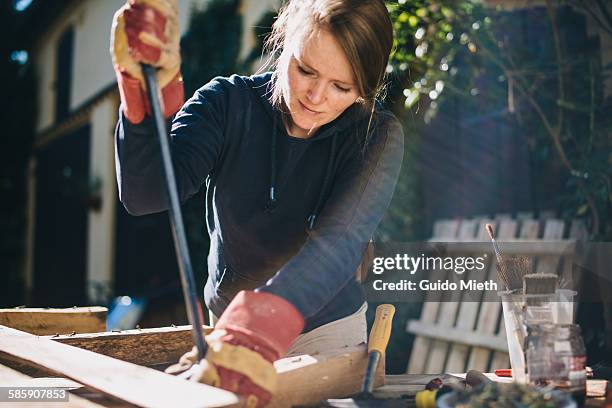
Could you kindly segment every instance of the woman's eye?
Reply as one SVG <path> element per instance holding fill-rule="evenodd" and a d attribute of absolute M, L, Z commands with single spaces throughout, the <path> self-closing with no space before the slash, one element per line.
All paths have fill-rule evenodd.
<path fill-rule="evenodd" d="M 313 74 L 302 67 L 298 65 L 298 69 L 302 74 L 307 75 L 311 75 Z"/>
<path fill-rule="evenodd" d="M 350 91 L 350 88 L 345 88 L 338 85 L 335 85 L 338 90 L 344 93 L 346 93 Z"/>

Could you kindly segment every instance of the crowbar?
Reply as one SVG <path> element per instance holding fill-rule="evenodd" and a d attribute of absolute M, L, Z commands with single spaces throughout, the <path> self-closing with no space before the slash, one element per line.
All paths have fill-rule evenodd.
<path fill-rule="evenodd" d="M 151 108 L 154 121 L 154 127 L 159 139 L 168 195 L 170 201 L 169 214 L 179 269 L 184 300 L 186 307 L 188 320 L 192 327 L 192 336 L 198 352 L 198 361 L 204 358 L 207 348 L 202 331 L 203 321 L 203 314 L 201 305 L 196 293 L 195 282 L 192 269 L 180 205 L 166 127 L 166 123 L 162 111 L 156 75 L 156 68 L 146 64 L 142 64 L 142 70 L 145 78 L 148 98 Z"/>

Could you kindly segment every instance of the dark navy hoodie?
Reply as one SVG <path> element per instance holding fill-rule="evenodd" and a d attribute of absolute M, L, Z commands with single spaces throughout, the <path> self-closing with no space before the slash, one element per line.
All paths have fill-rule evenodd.
<path fill-rule="evenodd" d="M 307 331 L 355 312 L 363 302 L 363 291 L 354 276 L 367 242 L 371 238 L 390 202 L 399 172 L 403 153 L 403 133 L 399 121 L 388 111 L 377 110 L 366 142 L 366 133 L 370 116 L 355 104 L 330 123 L 323 126 L 308 140 L 287 135 L 280 112 L 269 101 L 272 73 L 249 77 L 234 75 L 228 78 L 216 78 L 198 90 L 175 116 L 171 124 L 171 146 L 179 194 L 183 201 L 194 195 L 205 183 L 207 191 L 207 224 L 211 242 L 208 263 L 209 276 L 204 292 L 205 304 L 219 317 L 239 290 L 265 291 L 282 297 L 294 305 L 304 317 Z M 116 133 L 116 168 L 120 199 L 129 213 L 139 215 L 165 211 L 168 206 L 159 148 L 150 117 L 138 125 L 131 124 L 121 113 Z"/>

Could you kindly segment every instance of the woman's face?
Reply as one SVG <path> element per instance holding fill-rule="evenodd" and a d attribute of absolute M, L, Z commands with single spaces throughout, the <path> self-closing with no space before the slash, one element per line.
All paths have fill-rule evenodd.
<path fill-rule="evenodd" d="M 351 66 L 341 47 L 329 31 L 321 29 L 315 31 L 303 41 L 296 41 L 295 46 L 289 48 L 286 78 L 287 82 L 283 88 L 283 95 L 291 115 L 291 121 L 288 131 L 293 136 L 307 138 L 315 134 L 318 128 L 334 120 L 356 101 L 359 95 Z"/>

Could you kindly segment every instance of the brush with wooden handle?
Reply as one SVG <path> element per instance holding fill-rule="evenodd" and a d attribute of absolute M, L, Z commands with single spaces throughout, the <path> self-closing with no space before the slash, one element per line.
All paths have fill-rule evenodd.
<path fill-rule="evenodd" d="M 377 306 L 375 320 L 370 335 L 368 343 L 368 363 L 364 380 L 363 391 L 365 393 L 371 394 L 374 384 L 375 373 L 379 362 L 382 356 L 384 356 L 390 338 L 392 326 L 392 322 L 395 311 L 395 307 L 389 303 Z"/>
<path fill-rule="evenodd" d="M 492 225 L 487 223 L 486 225 L 486 229 L 491 240 L 493 244 L 495 256 L 499 267 L 498 272 L 499 276 L 507 290 L 511 290 L 510 283 L 508 279 L 506 268 L 503 259 L 501 251 L 499 247 L 495 238 Z"/>
<path fill-rule="evenodd" d="M 528 274 L 524 276 L 523 292 L 525 297 L 525 321 L 531 324 L 553 322 L 554 315 L 552 302 L 554 301 L 555 293 L 558 288 L 558 276 L 554 274 L 544 273 L 539 274 Z"/>
<path fill-rule="evenodd" d="M 380 360 L 384 356 L 386 348 L 389 342 L 392 326 L 392 322 L 395 311 L 395 306 L 388 304 L 384 304 L 377 307 L 374 323 L 370 333 L 368 344 L 368 361 L 362 391 L 353 398 L 343 399 L 329 399 L 325 402 L 325 406 L 348 408 L 351 407 L 360 407 L 368 405 L 368 399 L 377 406 L 395 406 L 396 401 L 387 401 L 386 405 L 374 399 L 372 394 L 376 370 Z"/>
<path fill-rule="evenodd" d="M 494 250 L 498 265 L 498 276 L 503 283 L 507 290 L 511 291 L 523 288 L 523 275 L 529 272 L 529 260 L 524 257 L 513 257 L 505 259 L 495 238 L 492 224 L 487 223 L 485 226 L 489 236 L 493 244 Z M 510 268 L 507 267 L 509 263 Z"/>

